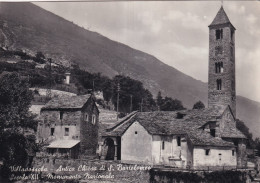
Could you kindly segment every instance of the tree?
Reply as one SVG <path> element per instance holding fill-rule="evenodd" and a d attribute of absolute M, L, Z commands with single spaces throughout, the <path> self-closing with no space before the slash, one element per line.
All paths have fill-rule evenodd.
<path fill-rule="evenodd" d="M 193 109 L 204 109 L 205 108 L 205 104 L 204 106 L 203 102 L 199 101 L 197 102 L 193 105 Z"/>
<path fill-rule="evenodd" d="M 113 78 L 112 85 L 113 90 L 112 103 L 113 101 L 115 108 L 117 104 L 117 96 L 118 82 L 120 86 L 120 88 L 119 95 L 120 93 L 119 102 L 119 111 L 122 112 L 126 113 L 130 112 L 131 99 L 132 97 L 132 110 L 141 110 L 141 107 L 143 112 L 146 111 L 151 111 L 155 110 L 156 106 L 155 102 L 152 95 L 149 90 L 145 89 L 142 83 L 142 82 L 132 79 L 132 78 L 120 75 L 118 75 Z"/>
<path fill-rule="evenodd" d="M 246 136 L 247 140 L 247 146 L 248 148 L 252 148 L 254 147 L 254 143 L 252 133 L 250 133 L 249 129 L 242 120 L 236 119 L 236 126 L 238 130 L 239 130 Z"/>
<path fill-rule="evenodd" d="M 185 109 L 182 104 L 182 102 L 176 99 L 172 99 L 171 97 L 165 97 L 164 101 L 163 99 L 163 104 L 161 106 L 161 110 L 164 111 L 172 111 L 181 110 Z"/>
<path fill-rule="evenodd" d="M 33 133 L 33 131 L 36 131 L 37 125 L 37 121 L 34 120 L 34 116 L 28 112 L 30 105 L 31 100 L 33 96 L 31 91 L 29 89 L 29 85 L 28 81 L 23 79 L 16 73 L 9 73 L 5 74 L 2 74 L 0 78 L 0 142 L 0 159 L 2 159 L 4 163 L 3 171 L 7 176 L 10 172 L 9 167 L 13 165 L 19 166 L 26 166 L 28 161 L 28 155 L 27 151 L 32 141 L 31 139 L 28 139 L 28 135 Z"/>
<path fill-rule="evenodd" d="M 43 53 L 39 51 L 39 52 L 36 53 L 36 58 L 41 59 L 45 59 L 45 57 Z"/>

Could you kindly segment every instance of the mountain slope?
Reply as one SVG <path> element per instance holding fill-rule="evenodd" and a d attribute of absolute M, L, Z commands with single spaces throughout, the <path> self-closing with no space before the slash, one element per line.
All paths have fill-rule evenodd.
<path fill-rule="evenodd" d="M 142 81 L 146 87 L 155 95 L 161 87 L 163 94 L 182 100 L 185 106 L 190 106 L 200 99 L 206 102 L 206 83 L 198 82 L 194 79 L 163 63 L 151 55 L 133 49 L 127 46 L 111 40 L 97 33 L 85 30 L 70 22 L 65 20 L 30 3 L 0 3 L 0 18 L 2 22 L 6 22 L 4 27 L 2 28 L 3 32 L 8 39 L 7 43 L 10 49 L 20 49 L 29 50 L 35 53 L 40 50 L 46 55 L 52 57 L 57 62 L 61 62 L 64 64 L 69 60 L 80 65 L 81 67 L 91 72 L 100 72 L 108 76 L 112 77 L 118 74 L 123 74 Z M 203 87 L 205 90 L 201 90 Z"/>
<path fill-rule="evenodd" d="M 80 67 L 90 72 L 99 72 L 110 77 L 120 74 L 142 81 L 145 87 L 151 91 L 155 97 L 160 89 L 163 95 L 171 96 L 182 101 L 185 107 L 191 108 L 194 103 L 200 100 L 207 105 L 207 83 L 204 83 L 182 73 L 176 69 L 163 63 L 153 56 L 131 48 L 130 47 L 111 40 L 97 33 L 86 30 L 62 18 L 36 6 L 30 3 L 0 3 L 0 43 L 14 50 L 21 49 L 34 54 L 38 51 L 44 52 L 45 56 L 53 58 L 54 62 L 69 66 L 70 62 L 79 64 Z M 256 102 L 246 100 L 245 98 L 237 97 L 238 110 L 237 114 L 239 118 L 244 120 L 248 125 L 251 130 L 255 123 L 260 123 L 260 109 L 258 108 L 253 111 L 250 110 L 251 106 L 257 106 Z M 251 116 L 244 115 L 249 113 Z"/>

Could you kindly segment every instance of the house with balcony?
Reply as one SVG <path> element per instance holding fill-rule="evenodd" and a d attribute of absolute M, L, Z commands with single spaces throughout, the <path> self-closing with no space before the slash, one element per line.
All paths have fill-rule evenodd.
<path fill-rule="evenodd" d="M 81 155 L 91 156 L 95 156 L 98 143 L 99 115 L 99 111 L 95 103 L 95 97 L 91 94 L 86 95 L 72 96 L 63 96 L 54 98 L 47 103 L 41 110 L 40 115 L 41 122 L 38 124 L 37 137 L 38 142 L 43 142 L 47 144 L 46 149 L 49 154 L 56 154 L 66 155 L 72 158 L 77 158 Z"/>

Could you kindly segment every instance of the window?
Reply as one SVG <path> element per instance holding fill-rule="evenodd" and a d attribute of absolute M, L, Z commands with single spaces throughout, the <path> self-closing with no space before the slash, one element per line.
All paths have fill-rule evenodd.
<path fill-rule="evenodd" d="M 232 59 L 233 57 L 234 52 L 233 54 L 233 48 L 234 47 L 230 46 L 230 55 Z"/>
<path fill-rule="evenodd" d="M 88 114 L 85 114 L 85 119 L 84 117 L 85 121 L 88 121 Z"/>
<path fill-rule="evenodd" d="M 232 156 L 236 155 L 235 154 L 235 150 L 232 150 Z"/>
<path fill-rule="evenodd" d="M 216 40 L 222 39 L 223 37 L 223 29 L 219 29 L 217 30 L 216 30 L 215 34 L 216 32 Z"/>
<path fill-rule="evenodd" d="M 177 139 L 177 145 L 180 146 L 181 146 L 181 137 L 178 136 Z"/>
<path fill-rule="evenodd" d="M 54 130 L 56 129 L 52 128 L 51 129 L 51 134 L 49 135 L 53 136 L 54 134 Z"/>
<path fill-rule="evenodd" d="M 218 73 L 223 73 L 224 69 L 223 71 L 223 62 L 219 62 L 215 63 L 215 72 Z"/>
<path fill-rule="evenodd" d="M 210 129 L 210 135 L 214 137 L 215 137 L 215 129 Z"/>
<path fill-rule="evenodd" d="M 230 34 L 231 32 L 231 41 L 233 41 L 234 31 L 235 30 L 231 30 Z"/>
<path fill-rule="evenodd" d="M 165 148 L 165 143 L 166 142 L 162 141 L 162 150 L 166 149 Z"/>
<path fill-rule="evenodd" d="M 222 154 L 220 152 L 219 154 L 219 161 L 221 161 L 221 158 Z"/>
<path fill-rule="evenodd" d="M 217 90 L 222 90 L 222 80 L 221 79 L 217 79 Z"/>
<path fill-rule="evenodd" d="M 46 124 L 48 121 L 47 117 L 44 117 L 44 123 Z"/>
<path fill-rule="evenodd" d="M 92 124 L 94 125 L 96 122 L 96 116 L 94 115 L 92 115 Z"/>
<path fill-rule="evenodd" d="M 65 136 L 69 136 L 69 128 L 65 128 Z"/>
<path fill-rule="evenodd" d="M 63 118 L 63 112 L 61 110 L 60 115 L 60 120 L 64 119 Z"/>
<path fill-rule="evenodd" d="M 210 149 L 206 149 L 205 151 L 205 155 L 207 155 L 208 156 L 210 152 Z"/>
<path fill-rule="evenodd" d="M 232 79 L 231 83 L 231 87 L 234 92 L 235 89 L 235 83 Z"/>

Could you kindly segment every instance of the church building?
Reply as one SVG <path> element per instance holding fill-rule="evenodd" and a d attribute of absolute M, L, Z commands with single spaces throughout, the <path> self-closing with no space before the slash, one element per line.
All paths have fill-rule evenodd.
<path fill-rule="evenodd" d="M 101 137 L 99 140 L 99 146 L 101 159 L 116 159 L 124 161 L 143 162 L 155 165 L 165 165 L 169 166 L 195 169 L 206 166 L 223 167 L 245 167 L 247 163 L 246 150 L 246 137 L 236 127 L 236 101 L 235 78 L 235 28 L 230 21 L 222 6 L 213 21 L 209 26 L 209 42 L 208 97 L 208 108 L 177 111 L 133 112 L 111 127 L 102 127 Z"/>

